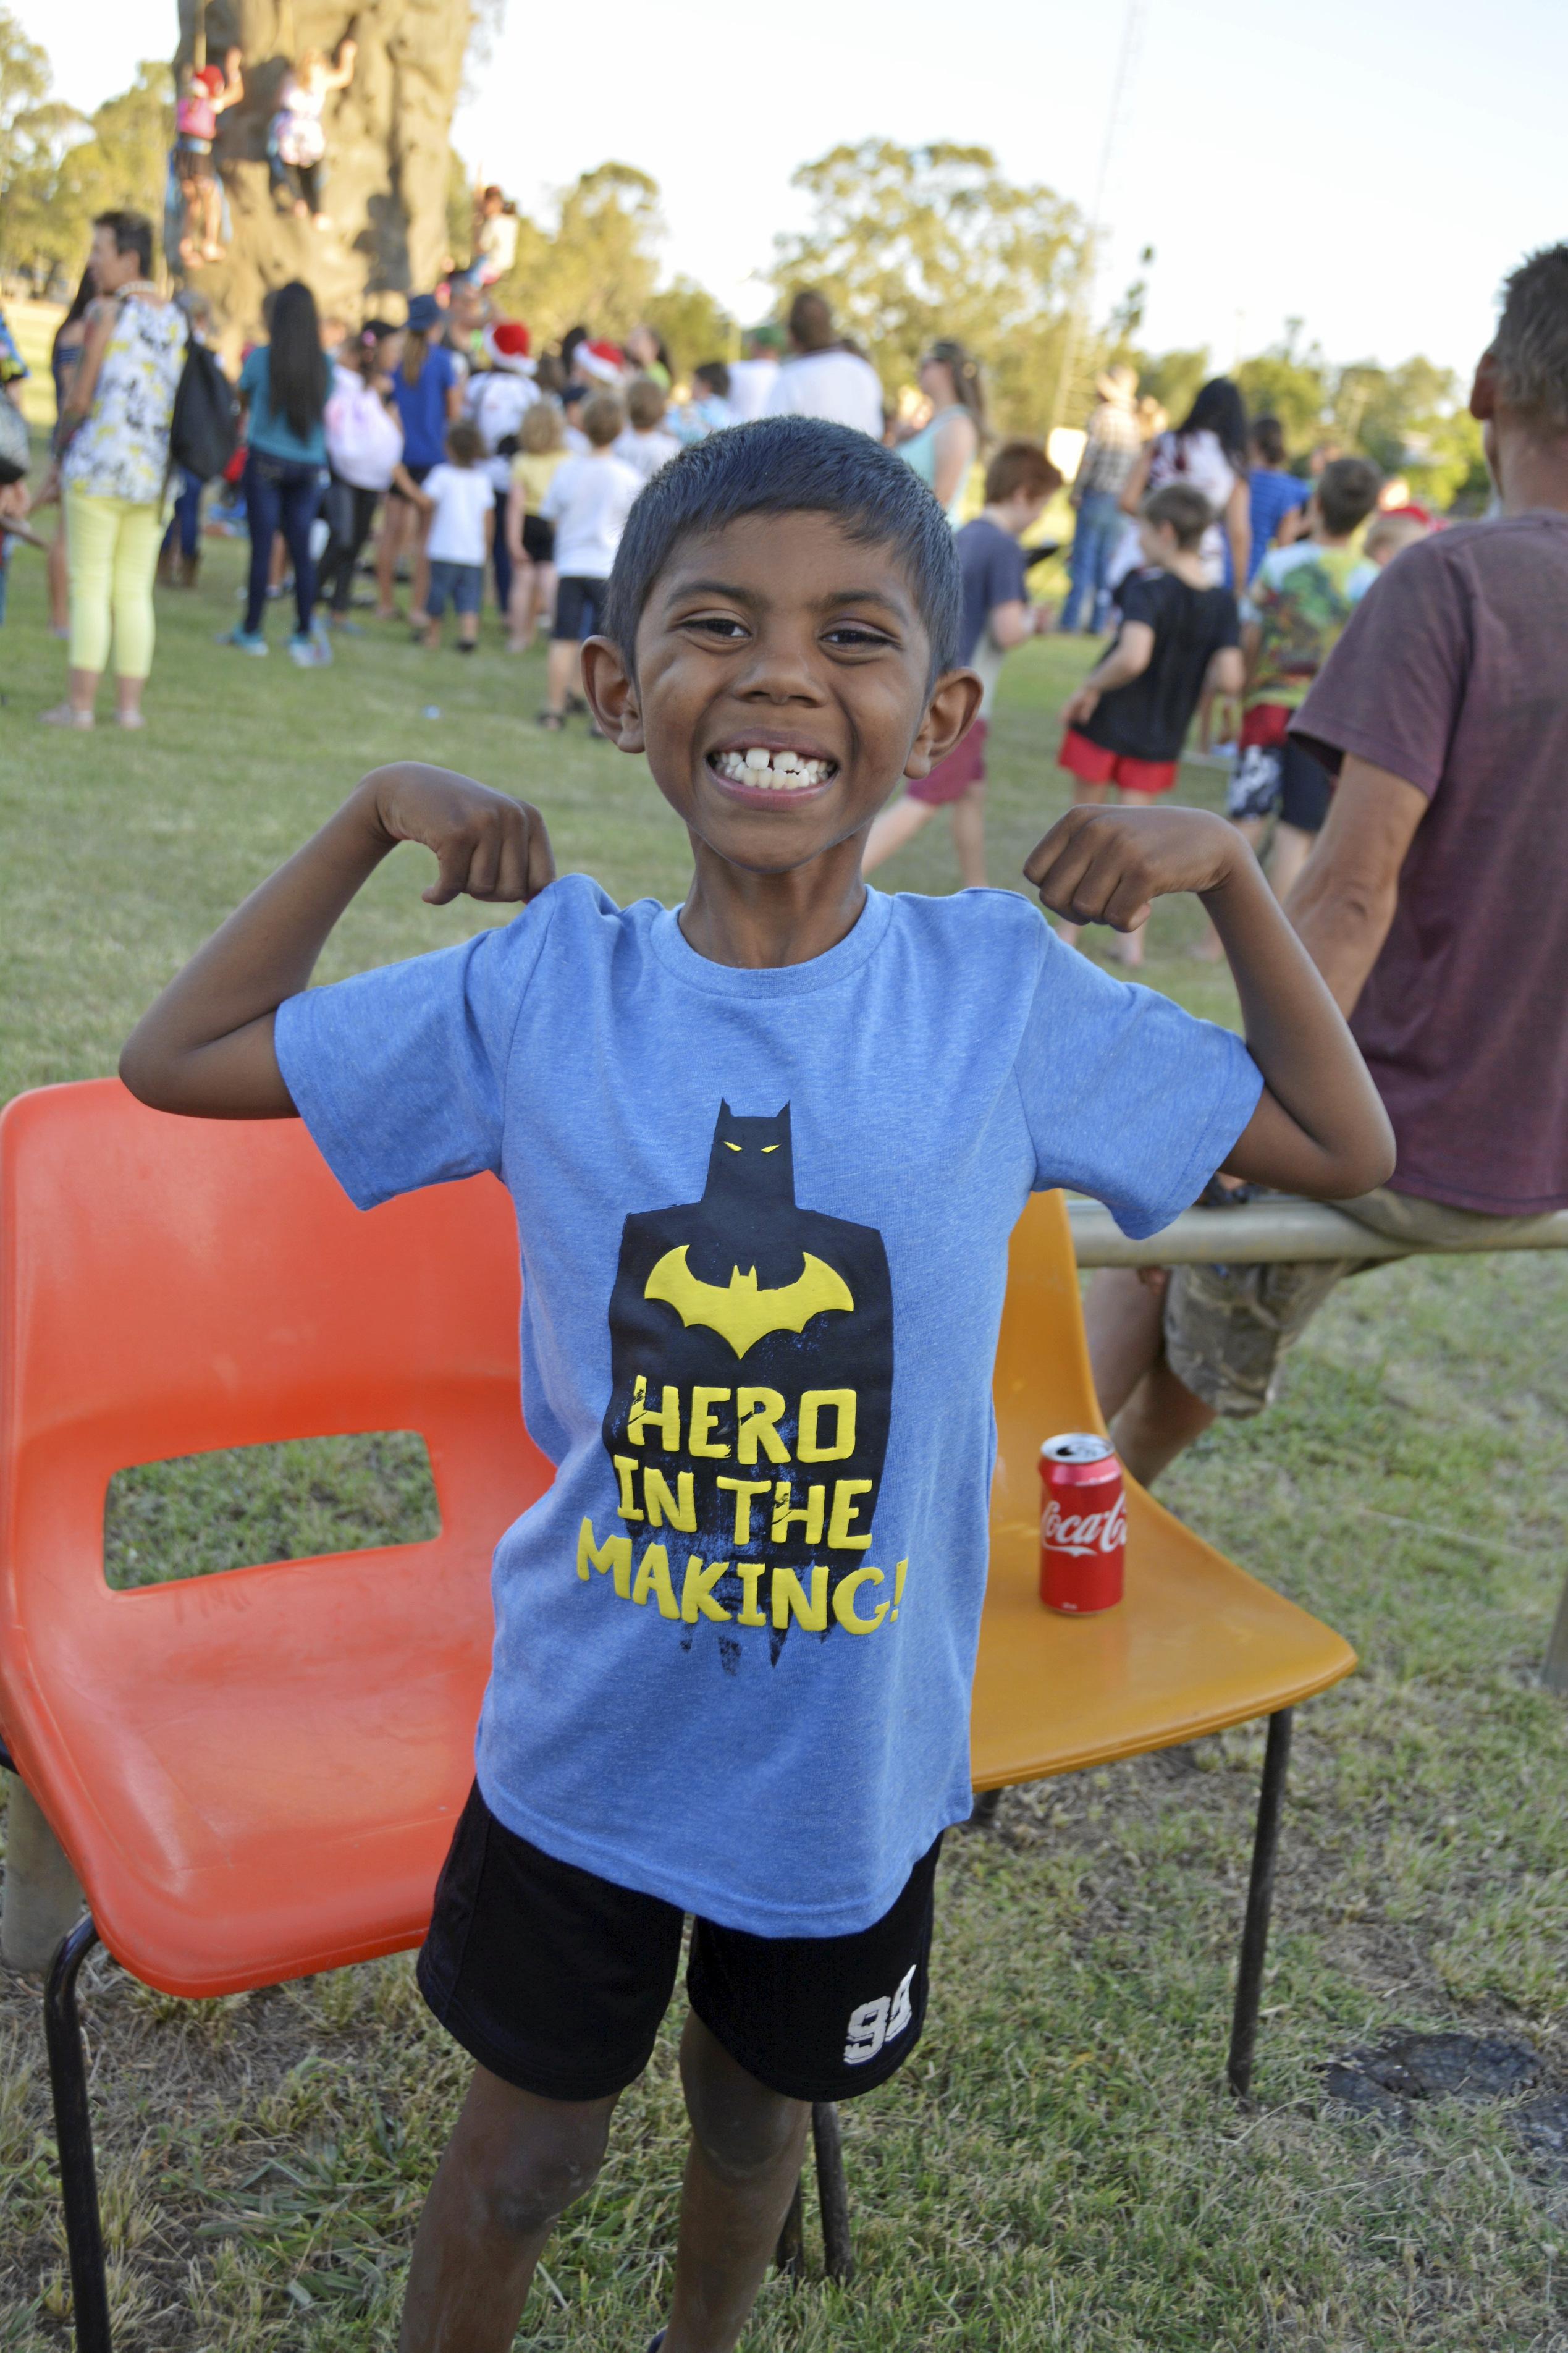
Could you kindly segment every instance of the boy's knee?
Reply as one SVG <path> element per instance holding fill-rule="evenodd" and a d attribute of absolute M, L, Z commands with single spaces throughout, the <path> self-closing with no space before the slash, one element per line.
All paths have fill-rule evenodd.
<path fill-rule="evenodd" d="M 710 2168 L 721 2179 L 737 2186 L 773 2171 L 792 2150 L 797 2155 L 804 2142 L 809 2105 L 771 2091 L 740 2067 L 703 2029 L 700 2042 L 689 2031 L 681 2052 L 682 2082 L 693 2136 Z"/>
<path fill-rule="evenodd" d="M 481 2206 L 487 2229 L 521 2242 L 550 2229 L 563 2211 L 591 2189 L 603 2164 L 608 2136 L 608 2116 L 563 2119 L 542 2129 L 532 2120 L 530 2130 L 499 2147 L 492 2145 L 476 2155 L 468 2168 L 470 2192 Z"/>

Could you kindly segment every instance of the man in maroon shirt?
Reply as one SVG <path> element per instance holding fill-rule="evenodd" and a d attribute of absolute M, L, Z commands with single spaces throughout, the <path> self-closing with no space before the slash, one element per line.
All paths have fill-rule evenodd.
<path fill-rule="evenodd" d="M 1413 1242 L 1504 1240 L 1524 1221 L 1568 1204 L 1568 243 L 1533 255 L 1510 277 L 1496 336 L 1478 367 L 1471 396 L 1499 499 L 1493 518 L 1444 531 L 1405 550 L 1363 598 L 1290 731 L 1339 779 L 1330 817 L 1287 910 L 1359 1042 L 1394 1128 L 1399 1159 L 1389 1187 L 1342 1206 L 1374 1231 Z M 1145 1484 L 1219 1415 L 1248 1417 L 1274 1398 L 1281 1357 L 1352 1261 L 1335 1264 L 1177 1269 L 1168 1276 L 1103 1273 L 1092 1288 L 1088 1316 L 1097 1385 L 1123 1461 Z"/>

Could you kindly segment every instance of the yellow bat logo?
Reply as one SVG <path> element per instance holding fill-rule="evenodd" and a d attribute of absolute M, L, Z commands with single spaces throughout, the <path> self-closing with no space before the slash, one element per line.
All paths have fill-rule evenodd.
<path fill-rule="evenodd" d="M 776 1330 L 802 1331 L 812 1316 L 828 1310 L 852 1312 L 855 1303 L 847 1285 L 831 1267 L 809 1252 L 803 1252 L 803 1272 L 791 1285 L 760 1290 L 754 1267 L 745 1273 L 733 1267 L 728 1287 L 704 1283 L 689 1271 L 687 1245 L 668 1251 L 653 1268 L 645 1289 L 645 1297 L 674 1306 L 687 1328 L 700 1324 L 712 1328 L 728 1341 L 739 1359 L 759 1340 Z"/>

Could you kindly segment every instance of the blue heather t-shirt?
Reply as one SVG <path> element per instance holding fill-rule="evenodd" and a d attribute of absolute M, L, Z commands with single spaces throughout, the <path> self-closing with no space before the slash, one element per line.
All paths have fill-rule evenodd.
<path fill-rule="evenodd" d="M 1012 1229 L 1032 1189 L 1065 1185 L 1100 1198 L 1130 1235 L 1152 1234 L 1194 1199 L 1249 1119 L 1262 1082 L 1240 1039 L 1101 970 L 1062 943 L 1021 896 L 980 889 L 937 900 L 870 892 L 856 928 L 826 955 L 784 969 L 732 969 L 697 955 L 671 913 L 647 900 L 621 911 L 587 878 L 563 878 L 510 923 L 460 945 L 291 997 L 279 1011 L 276 1045 L 286 1082 L 322 1153 L 356 1205 L 489 1169 L 513 1195 L 521 1248 L 521 1396 L 529 1431 L 558 1470 L 552 1488 L 500 1538 L 494 1559 L 495 1649 L 476 1748 L 480 1792 L 501 1822 L 558 1858 L 729 1926 L 768 1936 L 852 1934 L 880 1918 L 936 1834 L 971 1810 L 967 1717 L 984 1588 L 994 1434 L 990 1389 Z"/>

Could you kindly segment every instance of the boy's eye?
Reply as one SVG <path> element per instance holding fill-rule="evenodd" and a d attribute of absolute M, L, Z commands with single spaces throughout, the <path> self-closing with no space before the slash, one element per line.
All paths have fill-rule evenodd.
<path fill-rule="evenodd" d="M 885 632 L 864 623 L 844 622 L 836 625 L 826 633 L 826 643 L 843 649 L 854 650 L 881 650 L 889 649 L 892 641 Z"/>
<path fill-rule="evenodd" d="M 725 642 L 732 642 L 745 635 L 745 625 L 735 615 L 700 614 L 689 617 L 681 626 L 710 635 Z"/>

